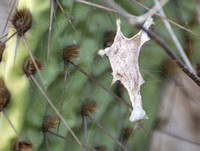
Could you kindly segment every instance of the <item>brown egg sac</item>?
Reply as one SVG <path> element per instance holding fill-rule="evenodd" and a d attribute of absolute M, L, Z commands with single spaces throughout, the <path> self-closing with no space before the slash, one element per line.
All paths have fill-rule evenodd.
<path fill-rule="evenodd" d="M 81 112 L 81 114 L 86 116 L 92 113 L 93 112 L 95 112 L 97 108 L 96 102 L 94 101 L 86 101 L 88 102 L 84 102 L 82 105 Z"/>
<path fill-rule="evenodd" d="M 10 100 L 10 94 L 4 83 L 3 79 L 0 77 L 0 110 L 6 107 L 7 103 L 8 104 Z"/>
<path fill-rule="evenodd" d="M 54 128 L 57 123 L 58 123 L 57 119 L 53 116 L 52 115 L 48 115 L 44 118 L 42 126 L 42 130 L 45 132 L 52 128 Z"/>
<path fill-rule="evenodd" d="M 17 32 L 18 36 L 21 36 L 25 34 L 25 32 L 26 32 L 31 28 L 32 22 L 32 16 L 29 10 L 27 9 L 20 9 L 22 10 L 17 10 L 13 17 L 11 21 L 12 23 L 12 24 Z"/>
<path fill-rule="evenodd" d="M 31 75 L 35 74 L 37 70 L 36 71 L 36 67 L 35 67 L 32 59 L 31 58 L 30 56 L 29 58 L 27 58 L 24 64 L 23 69 L 24 72 L 27 76 L 28 77 Z M 42 68 L 42 64 L 41 64 L 40 60 L 39 60 L 35 58 L 34 59 L 39 69 L 40 69 Z"/>
<path fill-rule="evenodd" d="M 77 45 L 70 45 L 66 47 L 65 47 L 63 51 L 63 58 L 65 62 L 70 61 L 71 61 L 76 58 L 78 58 L 79 54 L 79 49 Z"/>
<path fill-rule="evenodd" d="M 33 149 L 32 144 L 30 141 L 27 140 L 17 139 L 13 141 L 12 146 L 12 151 L 32 151 L 32 147 Z"/>
<path fill-rule="evenodd" d="M 4 45 L 6 44 L 2 44 L 1 40 L 0 42 L 0 63 L 2 60 L 3 53 L 4 51 L 6 46 Z"/>

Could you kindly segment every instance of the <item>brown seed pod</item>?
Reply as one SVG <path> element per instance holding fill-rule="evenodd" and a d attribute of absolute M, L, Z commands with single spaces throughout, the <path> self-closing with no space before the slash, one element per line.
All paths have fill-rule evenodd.
<path fill-rule="evenodd" d="M 125 141 L 127 140 L 132 136 L 133 132 L 133 128 L 129 127 L 127 127 L 123 129 L 121 133 L 121 139 Z"/>
<path fill-rule="evenodd" d="M 116 33 L 113 31 L 106 31 L 104 35 L 104 48 L 109 47 L 113 44 Z"/>
<path fill-rule="evenodd" d="M 30 56 L 29 58 L 27 58 L 24 64 L 23 69 L 24 72 L 27 76 L 28 77 L 31 75 L 35 74 L 37 70 L 36 69 L 34 65 L 33 61 Z M 41 60 L 39 60 L 34 57 L 34 59 L 39 69 L 43 68 L 42 67 L 42 65 L 40 61 Z"/>
<path fill-rule="evenodd" d="M 95 112 L 97 108 L 96 102 L 94 101 L 86 101 L 88 102 L 84 102 L 82 105 L 81 112 L 81 114 L 87 116 L 93 112 Z"/>
<path fill-rule="evenodd" d="M 70 61 L 71 61 L 79 56 L 79 49 L 77 45 L 70 45 L 66 47 L 65 47 L 63 51 L 63 58 L 65 62 Z"/>
<path fill-rule="evenodd" d="M 13 141 L 12 146 L 12 151 L 32 151 L 32 147 L 33 147 L 31 142 L 27 140 L 19 139 L 17 139 Z"/>
<path fill-rule="evenodd" d="M 44 118 L 42 126 L 42 130 L 45 132 L 52 128 L 54 128 L 57 123 L 58 123 L 57 119 L 53 116 L 52 115 L 48 115 Z"/>
<path fill-rule="evenodd" d="M 26 32 L 31 28 L 32 22 L 32 16 L 29 10 L 27 9 L 20 9 L 22 10 L 17 10 L 13 17 L 11 21 L 14 27 L 18 34 L 18 36 L 21 36 L 25 34 L 25 32 Z"/>
<path fill-rule="evenodd" d="M 3 79 L 0 77 L 0 110 L 6 107 L 7 103 L 8 104 L 10 100 L 10 94 L 4 83 Z"/>
<path fill-rule="evenodd" d="M 3 53 L 5 49 L 5 44 L 0 41 L 0 63 L 2 60 Z"/>
<path fill-rule="evenodd" d="M 104 146 L 98 146 L 94 148 L 98 151 L 107 151 L 107 147 L 103 145 Z"/>

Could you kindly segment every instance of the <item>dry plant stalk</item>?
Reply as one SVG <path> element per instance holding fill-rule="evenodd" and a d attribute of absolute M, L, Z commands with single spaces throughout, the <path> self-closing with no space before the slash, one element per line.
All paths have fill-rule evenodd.
<path fill-rule="evenodd" d="M 149 38 L 146 33 L 141 30 L 139 33 L 129 39 L 125 37 L 122 33 L 120 29 L 120 20 L 117 20 L 117 30 L 116 37 L 115 37 L 113 45 L 103 50 L 99 50 L 98 54 L 102 56 L 105 55 L 109 58 L 110 62 L 113 72 L 112 71 L 113 79 L 112 83 L 113 85 L 116 81 L 120 81 L 121 83 L 126 89 L 129 95 L 132 105 L 132 112 L 130 117 L 130 121 L 134 122 L 135 121 L 146 118 L 148 117 L 142 107 L 142 102 L 140 92 L 140 87 L 144 82 L 139 70 L 138 59 L 140 50 L 142 46 L 145 42 L 149 40 Z M 144 27 L 147 29 L 151 26 L 153 22 L 153 18 L 150 18 L 145 22 Z"/>

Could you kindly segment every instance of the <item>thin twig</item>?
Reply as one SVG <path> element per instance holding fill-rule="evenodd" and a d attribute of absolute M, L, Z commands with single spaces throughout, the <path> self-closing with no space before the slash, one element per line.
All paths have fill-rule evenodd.
<path fill-rule="evenodd" d="M 55 133 L 49 130 L 46 132 L 50 132 L 49 133 L 58 137 L 65 140 L 75 144 L 79 144 L 78 143 L 70 139 Z M 87 146 L 83 144 L 82 145 L 83 147 L 93 151 L 97 151 L 97 150 Z"/>
<path fill-rule="evenodd" d="M 82 145 L 79 140 L 74 133 L 67 123 L 62 116 L 58 111 L 55 106 L 54 106 L 52 102 L 44 92 L 36 80 L 31 74 L 30 77 L 34 82 L 39 89 L 42 93 L 50 105 L 59 117 L 63 122 L 70 132 L 75 139 L 82 148 Z"/>
<path fill-rule="evenodd" d="M 3 35 L 8 24 L 8 22 L 10 18 L 16 4 L 16 1 L 18 0 L 14 0 L 14 2 L 12 6 L 11 11 L 9 13 L 8 17 L 6 21 L 6 23 L 3 29 L 2 35 Z"/>
<path fill-rule="evenodd" d="M 87 147 L 87 119 L 85 115 L 83 115 L 84 126 L 85 140 L 85 144 Z M 84 150 L 87 151 L 87 148 Z"/>
<path fill-rule="evenodd" d="M 163 16 L 159 13 L 156 13 L 156 15 L 165 20 L 166 20 L 172 24 L 180 28 L 181 29 L 193 34 L 198 37 L 200 37 L 200 35 L 194 32 L 179 24 Z M 141 3 L 135 0 L 132 0 L 133 2 L 142 7 L 146 9 L 147 10 L 151 11 L 150 8 L 147 7 Z"/>
<path fill-rule="evenodd" d="M 89 115 L 88 114 L 88 118 L 100 128 L 104 133 L 108 136 L 122 148 L 123 150 L 128 151 L 128 149 L 124 146 L 115 138 L 106 130 L 103 128 L 103 126 L 94 119 Z"/>
<path fill-rule="evenodd" d="M 4 110 L 5 109 L 1 109 L 2 112 L 10 125 L 17 136 L 19 139 L 20 135 L 19 134 L 12 123 Z"/>
<path fill-rule="evenodd" d="M 39 68 L 33 56 L 29 46 L 23 34 L 22 37 L 22 38 L 27 48 L 28 52 L 30 56 L 37 71 L 43 84 L 44 84 L 44 80 L 41 73 Z"/>
<path fill-rule="evenodd" d="M 48 43 L 47 57 L 47 65 L 48 67 L 49 59 L 51 45 L 51 39 L 52 27 L 53 19 L 54 5 L 54 0 L 51 0 L 51 9 L 50 16 L 49 29 Z"/>
<path fill-rule="evenodd" d="M 66 64 L 65 67 L 65 72 L 64 79 L 64 83 L 62 95 L 60 109 L 60 114 L 62 115 L 63 108 L 64 98 L 65 91 L 66 87 L 66 84 L 68 72 L 69 68 L 68 70 L 68 64 Z M 59 118 L 58 126 L 57 128 L 57 132 L 58 134 L 59 130 L 61 119 Z"/>
<path fill-rule="evenodd" d="M 181 137 L 166 131 L 161 130 L 163 131 L 158 130 L 160 131 L 156 131 L 156 132 L 164 134 L 177 139 L 180 140 L 191 143 L 192 144 L 194 144 L 200 146 L 200 143 L 199 142 L 195 142 L 190 140 L 186 138 Z"/>
<path fill-rule="evenodd" d="M 130 18 L 126 16 L 124 16 L 131 25 L 140 29 L 141 29 L 148 34 L 148 36 L 154 40 L 158 45 L 160 45 L 171 58 L 183 72 L 187 74 L 199 87 L 200 85 L 200 78 L 194 73 L 189 70 L 175 54 L 170 47 L 166 44 L 162 38 L 157 36 L 159 34 L 153 33 L 144 28 L 142 25 L 133 23 L 135 21 Z M 123 12 L 121 13 L 120 11 L 122 10 L 119 10 L 118 13 L 123 16 Z"/>
<path fill-rule="evenodd" d="M 80 72 L 86 76 L 96 84 L 110 94 L 118 100 L 125 104 L 126 105 L 130 108 L 132 107 L 122 99 L 115 94 L 110 91 L 102 85 L 92 77 L 84 71 L 77 65 L 75 64 L 71 61 L 69 61 L 73 66 L 77 68 Z"/>
<path fill-rule="evenodd" d="M 186 65 L 190 70 L 191 71 L 194 73 L 193 67 L 192 66 L 182 47 L 176 36 L 171 27 L 168 21 L 163 19 L 162 19 L 166 28 L 168 31 L 175 45 L 181 56 L 183 60 Z M 166 17 L 164 12 L 162 8 L 163 7 L 160 7 L 158 0 L 154 0 L 155 4 L 159 6 L 160 8 L 160 10 L 159 11 L 162 16 Z"/>
<path fill-rule="evenodd" d="M 59 7 L 63 13 L 66 18 L 69 22 L 74 30 L 75 32 L 76 30 L 73 24 L 69 18 L 68 17 L 66 13 L 61 5 L 58 0 L 56 0 L 57 3 Z"/>
<path fill-rule="evenodd" d="M 46 134 L 47 133 L 43 131 L 43 133 L 45 141 L 47 151 L 49 151 L 48 142 L 48 138 Z"/>
<path fill-rule="evenodd" d="M 10 36 L 10 37 L 0 44 L 0 48 L 1 47 L 9 40 L 17 34 L 18 32 L 17 31 Z"/>

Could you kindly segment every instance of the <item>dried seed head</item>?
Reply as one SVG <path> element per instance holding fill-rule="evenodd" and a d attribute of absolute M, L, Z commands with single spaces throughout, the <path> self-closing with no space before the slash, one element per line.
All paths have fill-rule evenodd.
<path fill-rule="evenodd" d="M 18 33 L 18 36 L 21 36 L 25 34 L 25 32 L 27 32 L 30 28 L 32 24 L 32 16 L 29 10 L 27 9 L 20 9 L 22 10 L 17 10 L 17 11 L 14 15 L 11 21 L 15 29 Z"/>
<path fill-rule="evenodd" d="M 81 112 L 81 114 L 86 116 L 92 113 L 93 112 L 95 112 L 97 108 L 96 102 L 94 101 L 86 101 L 88 102 L 84 102 L 82 105 Z"/>
<path fill-rule="evenodd" d="M 133 132 L 133 128 L 129 127 L 125 128 L 124 128 L 121 133 L 121 139 L 124 140 L 128 140 L 131 136 Z"/>
<path fill-rule="evenodd" d="M 79 49 L 77 45 L 70 45 L 66 47 L 65 46 L 63 53 L 63 58 L 65 62 L 70 61 L 71 61 L 79 56 Z"/>
<path fill-rule="evenodd" d="M 94 148 L 98 151 L 107 151 L 107 147 L 105 146 L 98 146 Z"/>
<path fill-rule="evenodd" d="M 2 44 L 1 40 L 0 42 L 0 63 L 2 60 L 3 53 L 5 49 L 5 44 L 4 43 Z"/>
<path fill-rule="evenodd" d="M 106 31 L 104 35 L 104 48 L 109 47 L 113 44 L 116 33 L 113 31 Z"/>
<path fill-rule="evenodd" d="M 28 77 L 31 75 L 35 74 L 37 70 L 36 69 L 34 65 L 33 61 L 31 57 L 27 58 L 24 64 L 23 69 L 24 72 L 27 76 Z M 42 64 L 41 64 L 40 60 L 39 60 L 35 58 L 34 59 L 39 69 L 40 69 L 42 68 Z"/>
<path fill-rule="evenodd" d="M 57 123 L 58 123 L 57 119 L 53 116 L 51 115 L 47 115 L 44 119 L 43 121 L 42 128 L 44 132 L 48 131 L 49 129 L 54 128 Z"/>
<path fill-rule="evenodd" d="M 32 151 L 32 143 L 30 141 L 21 139 L 17 139 L 13 141 L 15 142 L 12 143 L 12 151 Z"/>
<path fill-rule="evenodd" d="M 10 100 L 10 94 L 4 83 L 3 79 L 0 77 L 0 110 L 6 107 L 7 103 L 8 104 Z"/>

